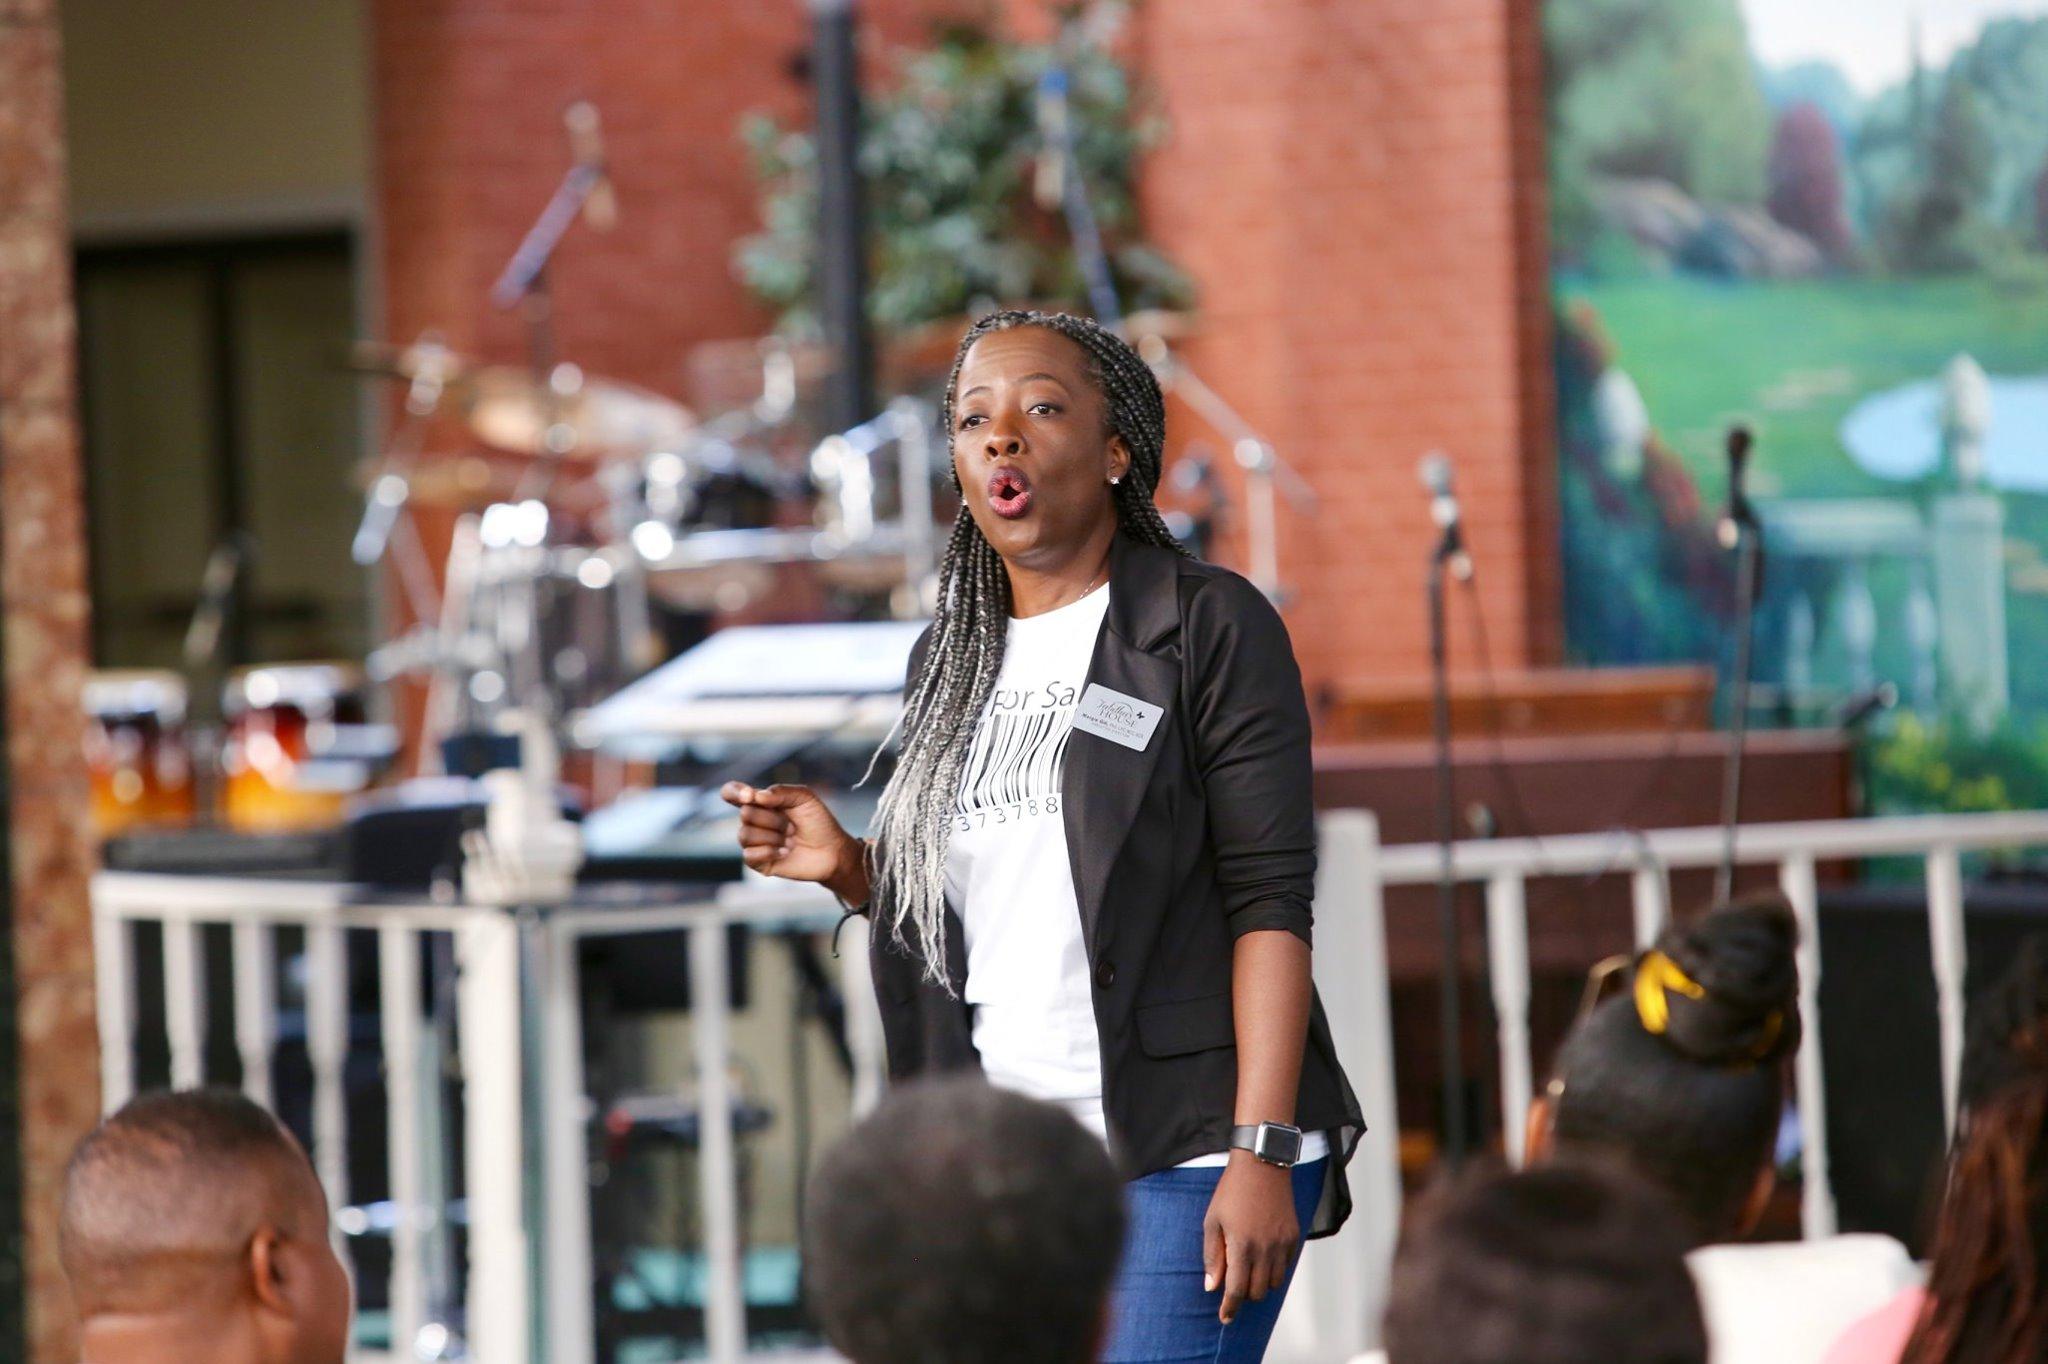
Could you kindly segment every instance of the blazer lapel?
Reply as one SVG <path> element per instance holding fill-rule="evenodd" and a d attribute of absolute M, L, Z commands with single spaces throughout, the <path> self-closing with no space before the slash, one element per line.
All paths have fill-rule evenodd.
<path fill-rule="evenodd" d="M 1076 727 L 1068 739 L 1062 778 L 1063 822 L 1086 945 L 1093 955 L 1106 885 L 1162 750 L 1178 720 L 1170 712 L 1155 726 L 1142 752 Z M 1083 688 L 1097 684 L 1169 709 L 1179 706 L 1177 654 L 1160 648 L 1178 631 L 1177 557 L 1171 551 L 1131 541 L 1120 534 L 1113 547 L 1108 611 Z"/>

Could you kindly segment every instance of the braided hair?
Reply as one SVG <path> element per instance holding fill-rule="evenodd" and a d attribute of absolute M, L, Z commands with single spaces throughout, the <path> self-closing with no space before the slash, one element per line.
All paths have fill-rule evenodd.
<path fill-rule="evenodd" d="M 944 984 L 945 875 L 952 814 L 973 736 L 1003 663 L 1010 606 L 1009 582 L 1000 556 L 980 531 L 963 499 L 940 564 L 937 603 L 925 653 L 907 685 L 898 762 L 877 808 L 871 874 L 874 903 L 889 906 L 889 927 L 896 941 L 909 947 L 913 938 L 928 980 Z M 1125 341 L 1092 320 L 1062 313 L 1005 309 L 980 318 L 962 337 L 945 388 L 940 418 L 951 442 L 960 370 L 971 347 L 985 336 L 1016 327 L 1038 327 L 1074 341 L 1085 356 L 1086 373 L 1104 400 L 1108 433 L 1121 437 L 1132 458 L 1127 474 L 1110 489 L 1120 532 L 1139 541 L 1187 553 L 1166 526 L 1151 498 L 1162 469 L 1165 429 L 1164 399 L 1153 371 Z"/>

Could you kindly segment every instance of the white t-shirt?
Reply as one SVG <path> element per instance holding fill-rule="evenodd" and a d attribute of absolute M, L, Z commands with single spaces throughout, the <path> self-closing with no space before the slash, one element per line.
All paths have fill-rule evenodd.
<path fill-rule="evenodd" d="M 1060 795 L 1066 745 L 1111 594 L 1105 585 L 1054 611 L 1009 620 L 1003 665 L 970 749 L 949 837 L 947 897 L 962 920 L 967 961 L 964 998 L 973 1011 L 972 1038 L 990 1083 L 1061 1105 L 1106 1142 L 1100 1047 L 1094 1014 L 1092 981 L 1071 869 Z M 1304 1134 L 1302 1162 L 1328 1154 L 1325 1137 Z M 1226 1164 L 1227 1152 L 1187 1161 L 1191 1165 Z"/>
<path fill-rule="evenodd" d="M 1105 1140 L 1100 1053 L 1088 961 L 1061 812 L 1061 774 L 1074 714 L 1107 609 L 1107 585 L 1053 611 L 1009 621 L 1003 666 L 971 746 L 950 833 L 947 875 L 948 899 L 962 919 L 967 960 L 964 998 L 973 1011 L 973 1040 L 990 1083 L 1062 1105 Z"/>
<path fill-rule="evenodd" d="M 1711 1364 L 1820 1364 L 1842 1332 L 1924 1278 L 1901 1243 L 1884 1235 L 1859 1233 L 1798 1242 L 1713 1245 L 1694 1250 L 1687 1256 L 1708 1330 Z"/>

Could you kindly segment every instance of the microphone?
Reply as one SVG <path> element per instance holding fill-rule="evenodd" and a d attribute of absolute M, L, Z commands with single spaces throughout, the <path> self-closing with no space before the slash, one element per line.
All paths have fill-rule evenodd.
<path fill-rule="evenodd" d="M 1831 718 L 1831 724 L 1839 730 L 1853 730 L 1878 712 L 1893 709 L 1899 701 L 1899 692 L 1895 683 L 1885 682 L 1848 698 L 1837 707 Z"/>
<path fill-rule="evenodd" d="M 1728 495 L 1726 509 L 1717 526 L 1717 536 L 1724 549 L 1733 550 L 1739 542 L 1742 530 L 1755 524 L 1754 512 L 1747 498 L 1745 484 L 1748 458 L 1753 445 L 1753 433 L 1746 424 L 1736 423 L 1729 427 L 1725 439 L 1729 471 Z"/>
<path fill-rule="evenodd" d="M 244 570 L 249 548 L 245 532 L 231 533 L 217 544 L 210 553 L 203 569 L 196 607 L 184 635 L 182 652 L 186 669 L 196 671 L 215 661 L 233 602 L 234 590 Z"/>
<path fill-rule="evenodd" d="M 1067 98 L 1068 78 L 1064 68 L 1053 66 L 1044 71 L 1038 83 L 1035 98 L 1035 119 L 1040 145 L 1035 157 L 1033 177 L 1033 198 L 1040 208 L 1049 211 L 1057 209 L 1065 199 L 1065 162 L 1070 135 Z"/>
<path fill-rule="evenodd" d="M 565 109 L 564 120 L 575 164 L 589 180 L 589 189 L 583 205 L 583 213 L 586 223 L 595 230 L 608 231 L 615 225 L 618 217 L 617 201 L 607 167 L 603 146 L 600 114 L 596 106 L 588 100 L 579 100 Z"/>
<path fill-rule="evenodd" d="M 1453 486 L 1452 466 L 1449 457 L 1440 451 L 1432 451 L 1423 457 L 1418 466 L 1419 477 L 1430 495 L 1430 515 L 1441 534 L 1435 557 L 1439 563 L 1445 564 L 1459 581 L 1470 582 L 1475 568 L 1463 540 L 1460 508 Z"/>

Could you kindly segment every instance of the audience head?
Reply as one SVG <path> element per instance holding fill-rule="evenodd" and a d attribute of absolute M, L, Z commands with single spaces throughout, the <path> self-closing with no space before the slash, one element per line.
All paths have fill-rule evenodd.
<path fill-rule="evenodd" d="M 1624 1168 L 1569 1161 L 1515 1174 L 1484 1167 L 1432 1194 L 1405 1227 L 1393 1267 L 1384 1332 L 1388 1364 L 1566 1364 L 1626 1360 L 1634 1364 L 1705 1364 L 1707 1345 L 1701 1310 L 1684 1257 L 1689 1240 L 1660 1192 Z"/>
<path fill-rule="evenodd" d="M 1775 1141 L 1783 1104 L 1783 1061 L 1797 1049 L 1801 1031 L 1797 996 L 1796 921 L 1783 901 L 1774 897 L 1738 902 L 1666 931 L 1635 963 L 1628 992 L 1597 1005 L 1563 1042 L 1547 1092 L 1532 1109 L 1528 1150 L 1538 1160 L 1551 1150 L 1601 1150 L 1621 1155 L 1668 1192 L 1684 1213 L 1697 1243 L 1728 1239 L 1753 1227 L 1773 1187 Z"/>
<path fill-rule="evenodd" d="M 2048 940 L 2030 937 L 2004 978 L 1970 1006 L 1961 1070 L 1959 1127 L 1930 1260 L 1927 1306 L 1903 1354 L 1907 1364 L 1934 1364 L 1983 1359 L 2037 1359 L 2048 1355 L 2048 1263 L 2048 1133 Z"/>
<path fill-rule="evenodd" d="M 86 1363 L 190 1359 L 195 1342 L 203 1342 L 207 1359 L 240 1364 L 342 1364 L 350 1319 L 350 1283 L 330 1241 L 326 1200 L 309 1160 L 289 1133 L 264 1109 L 235 1092 L 200 1090 L 138 1096 L 79 1143 L 66 1173 L 60 1233 L 61 1256 L 83 1324 Z"/>
<path fill-rule="evenodd" d="M 1095 1357 L 1124 1228 L 1123 1186 L 1102 1143 L 1063 1110 L 968 1079 L 918 1082 L 896 1090 L 826 1155 L 811 1182 L 804 1251 L 811 1304 L 831 1343 L 856 1364 L 924 1360 L 960 1364 L 1080 1364 Z"/>

